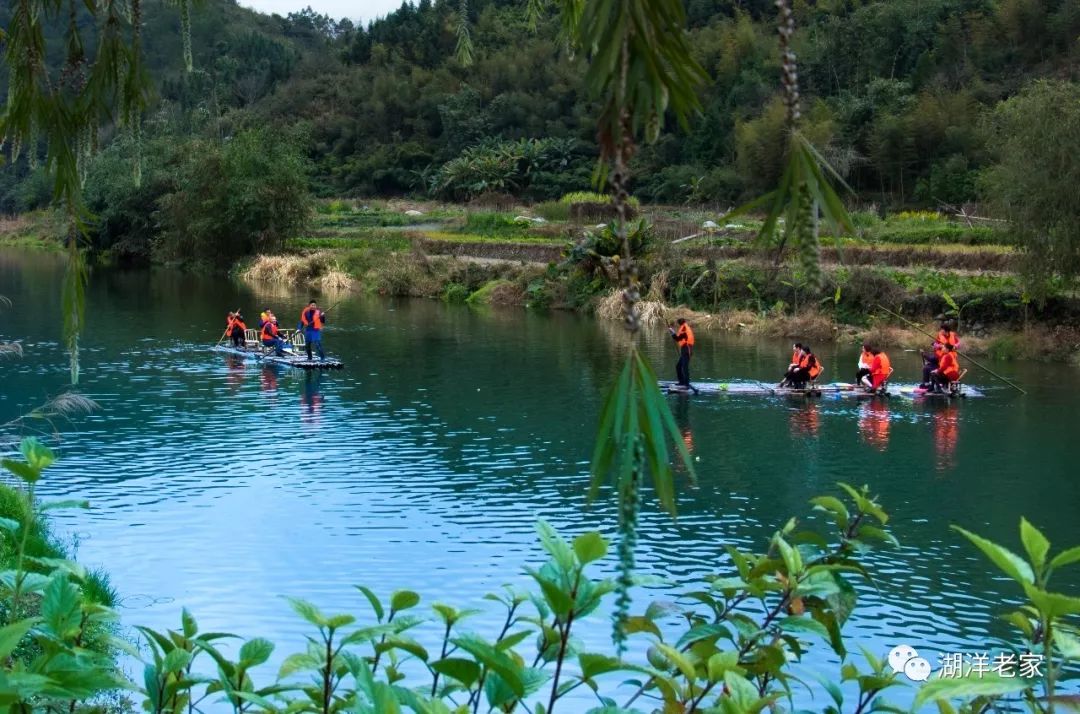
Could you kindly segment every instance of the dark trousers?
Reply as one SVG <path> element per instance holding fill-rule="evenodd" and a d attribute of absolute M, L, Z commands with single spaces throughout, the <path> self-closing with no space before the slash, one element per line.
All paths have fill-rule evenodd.
<path fill-rule="evenodd" d="M 241 347 L 241 348 L 245 346 L 245 337 L 243 331 L 237 330 L 232 333 L 232 343 L 234 347 Z"/>
<path fill-rule="evenodd" d="M 689 365 L 691 357 L 690 349 L 687 345 L 680 348 L 680 355 L 676 367 L 678 384 L 689 387 L 690 383 Z"/>
<path fill-rule="evenodd" d="M 275 338 L 267 340 L 265 339 L 261 341 L 264 346 L 274 348 L 276 356 L 284 356 L 284 348 L 285 344 L 283 340 L 275 337 Z"/>
<path fill-rule="evenodd" d="M 809 369 L 797 367 L 789 371 L 787 378 L 792 385 L 800 387 L 804 386 L 810 379 L 810 374 Z"/>
<path fill-rule="evenodd" d="M 856 383 L 861 383 L 863 378 L 871 375 L 871 370 L 866 368 L 861 368 L 857 370 L 856 379 Z"/>
<path fill-rule="evenodd" d="M 308 330 L 304 332 L 307 357 L 310 362 L 313 359 L 312 352 L 314 346 L 321 360 L 325 358 L 322 346 L 321 339 L 321 335 L 319 331 L 312 330 Z"/>

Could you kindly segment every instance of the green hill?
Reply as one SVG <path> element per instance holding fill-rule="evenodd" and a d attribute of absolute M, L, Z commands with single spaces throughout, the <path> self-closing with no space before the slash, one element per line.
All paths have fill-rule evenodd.
<path fill-rule="evenodd" d="M 456 2 L 421 0 L 363 28 L 305 11 L 284 17 L 262 15 L 229 2 L 210 2 L 194 11 L 192 32 L 195 72 L 184 73 L 177 9 L 157 1 L 146 3 L 144 45 L 159 94 L 147 118 L 147 135 L 226 137 L 243 127 L 270 126 L 299 128 L 314 169 L 311 184 L 318 195 L 425 195 L 458 200 L 494 190 L 538 201 L 587 187 L 595 155 L 592 108 L 582 91 L 582 59 L 569 53 L 553 15 L 530 27 L 525 0 L 471 0 L 469 18 L 476 60 L 468 67 L 454 59 Z M 983 113 L 1036 77 L 1072 77 L 1077 70 L 1080 0 L 823 0 L 797 2 L 798 50 L 809 133 L 863 199 L 889 205 L 959 203 L 976 198 L 978 173 L 988 161 L 979 123 Z M 764 0 L 689 0 L 687 5 L 692 47 L 711 78 L 701 92 L 703 111 L 687 133 L 672 129 L 637 155 L 635 192 L 646 201 L 730 203 L 772 186 L 778 174 L 782 112 L 777 99 L 779 80 L 772 3 Z M 0 176 L 0 209 L 12 212 L 32 207 L 46 196 L 44 181 L 28 179 L 25 165 L 15 164 Z"/>

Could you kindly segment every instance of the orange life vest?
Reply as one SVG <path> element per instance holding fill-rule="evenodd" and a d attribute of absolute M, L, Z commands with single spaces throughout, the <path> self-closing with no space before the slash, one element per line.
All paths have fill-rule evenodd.
<path fill-rule="evenodd" d="M 938 368 L 941 374 L 951 381 L 958 379 L 960 373 L 958 360 L 954 352 L 946 351 L 939 357 L 939 364 Z"/>
<path fill-rule="evenodd" d="M 798 365 L 800 362 L 800 350 L 796 349 L 793 352 L 790 364 L 794 365 Z"/>
<path fill-rule="evenodd" d="M 262 327 L 261 338 L 264 341 L 269 341 L 275 339 L 278 334 L 278 327 L 273 321 L 266 321 Z"/>
<path fill-rule="evenodd" d="M 872 368 L 874 357 L 870 351 L 863 350 L 861 354 L 860 362 Z"/>
<path fill-rule="evenodd" d="M 803 369 L 808 369 L 808 373 L 811 379 L 815 379 L 822 371 L 822 365 L 819 359 L 811 353 L 808 353 L 801 358 L 799 362 L 799 367 Z M 812 367 L 810 364 L 810 358 L 813 357 L 814 361 Z"/>
<path fill-rule="evenodd" d="M 323 326 L 322 316 L 321 311 L 317 308 L 303 308 L 301 315 L 301 324 L 305 327 L 310 327 L 316 330 L 321 330 Z M 312 316 L 310 320 L 308 318 L 309 312 Z"/>
<path fill-rule="evenodd" d="M 242 331 L 246 331 L 246 324 L 240 319 L 235 319 L 231 322 L 230 331 L 233 332 L 238 328 Z"/>
<path fill-rule="evenodd" d="M 695 342 L 694 334 L 688 323 L 683 323 L 679 328 L 676 334 L 676 342 L 679 347 L 687 346 L 692 348 L 694 346 Z"/>
<path fill-rule="evenodd" d="M 951 345 L 955 348 L 959 343 L 959 339 L 956 333 L 951 331 L 946 334 L 945 330 L 940 330 L 937 337 L 937 342 L 943 345 Z"/>
<path fill-rule="evenodd" d="M 891 369 L 891 363 L 887 355 L 883 351 L 873 358 L 871 370 L 872 375 L 878 376 L 879 375 L 884 378 L 887 378 Z"/>

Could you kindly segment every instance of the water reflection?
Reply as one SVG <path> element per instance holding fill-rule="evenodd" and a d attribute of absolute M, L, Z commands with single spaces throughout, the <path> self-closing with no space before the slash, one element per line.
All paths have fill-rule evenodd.
<path fill-rule="evenodd" d="M 888 404 L 884 399 L 872 398 L 860 403 L 858 422 L 859 431 L 864 442 L 878 450 L 884 452 L 888 446 L 891 417 Z"/>
<path fill-rule="evenodd" d="M 818 402 L 808 399 L 805 403 L 791 410 L 789 419 L 791 435 L 797 438 L 817 438 L 820 430 L 820 408 Z"/>
<path fill-rule="evenodd" d="M 306 424 L 317 425 L 321 423 L 322 412 L 325 398 L 322 392 L 323 373 L 319 370 L 311 370 L 305 374 L 300 390 L 301 418 L 302 423 Z"/>
<path fill-rule="evenodd" d="M 230 393 L 235 394 L 240 390 L 244 382 L 246 368 L 245 361 L 242 357 L 227 354 L 225 357 L 225 364 L 227 369 L 226 382 L 227 387 Z"/>
<path fill-rule="evenodd" d="M 950 400 L 932 415 L 934 433 L 936 460 L 936 468 L 939 473 L 950 471 L 956 467 L 955 455 L 959 431 L 959 413 L 957 405 Z"/>
<path fill-rule="evenodd" d="M 260 374 L 260 387 L 263 392 L 271 395 L 276 394 L 278 387 L 278 368 L 270 365 L 263 365 Z"/>

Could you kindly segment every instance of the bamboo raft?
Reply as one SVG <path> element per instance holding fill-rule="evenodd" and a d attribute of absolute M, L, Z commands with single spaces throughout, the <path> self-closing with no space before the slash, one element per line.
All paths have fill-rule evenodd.
<path fill-rule="evenodd" d="M 308 370 L 342 369 L 345 363 L 335 358 L 315 359 L 309 360 L 304 352 L 305 342 L 303 332 L 295 330 L 280 330 L 280 336 L 289 346 L 284 349 L 285 356 L 276 355 L 274 349 L 261 344 L 256 330 L 248 329 L 245 334 L 245 344 L 243 348 L 235 347 L 229 342 L 211 347 L 212 351 L 230 354 L 264 363 Z"/>
<path fill-rule="evenodd" d="M 693 382 L 690 390 L 674 382 L 661 380 L 658 384 L 662 392 L 680 394 L 771 396 L 857 398 L 868 398 L 896 396 L 912 399 L 952 399 L 972 397 L 984 397 L 985 393 L 977 388 L 960 384 L 953 390 L 938 393 L 921 389 L 916 385 L 888 385 L 884 391 L 871 392 L 856 384 L 840 382 L 809 385 L 804 388 L 780 388 L 773 384 L 751 381 L 721 382 L 706 381 L 702 382 Z"/>

